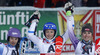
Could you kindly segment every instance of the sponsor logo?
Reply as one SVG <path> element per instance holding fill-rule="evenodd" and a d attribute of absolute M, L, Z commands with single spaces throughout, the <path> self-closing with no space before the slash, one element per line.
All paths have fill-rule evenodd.
<path fill-rule="evenodd" d="M 12 31 L 12 35 L 17 35 L 19 33 L 13 32 Z"/>
<path fill-rule="evenodd" d="M 100 46 L 96 51 L 96 53 L 100 54 Z"/>
<path fill-rule="evenodd" d="M 56 44 L 56 50 L 61 50 L 62 48 L 62 42 L 61 41 L 57 41 Z"/>

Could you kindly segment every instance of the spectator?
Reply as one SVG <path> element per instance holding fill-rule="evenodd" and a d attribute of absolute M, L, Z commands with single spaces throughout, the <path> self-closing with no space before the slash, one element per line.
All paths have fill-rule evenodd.
<path fill-rule="evenodd" d="M 46 0 L 45 2 L 45 6 L 46 8 L 51 7 L 55 6 L 54 5 L 52 2 L 52 0 Z"/>
<path fill-rule="evenodd" d="M 82 0 L 71 0 L 71 3 L 76 7 L 81 7 L 82 5 L 81 1 L 82 3 Z"/>
<path fill-rule="evenodd" d="M 83 0 L 82 2 L 82 6 L 92 7 L 96 7 L 98 3 L 97 4 L 97 0 Z"/>
<path fill-rule="evenodd" d="M 33 0 L 10 0 L 8 6 L 33 6 Z"/>
<path fill-rule="evenodd" d="M 7 6 L 9 1 L 10 0 L 0 0 L 0 6 Z"/>
<path fill-rule="evenodd" d="M 45 8 L 45 0 L 34 0 L 34 7 L 43 8 Z"/>
<path fill-rule="evenodd" d="M 97 0 L 88 0 L 87 2 L 87 6 L 90 7 L 96 7 L 97 5 Z"/>
<path fill-rule="evenodd" d="M 46 0 L 45 5 L 46 8 L 51 7 L 51 8 L 58 7 L 63 7 L 65 3 L 66 3 L 70 0 Z"/>
<path fill-rule="evenodd" d="M 69 0 L 58 0 L 55 7 L 64 7 L 65 3 L 69 2 L 67 1 Z"/>
<path fill-rule="evenodd" d="M 82 0 L 82 6 L 87 6 L 87 1 L 89 0 Z"/>
<path fill-rule="evenodd" d="M 98 0 L 98 6 L 100 6 L 100 0 Z"/>

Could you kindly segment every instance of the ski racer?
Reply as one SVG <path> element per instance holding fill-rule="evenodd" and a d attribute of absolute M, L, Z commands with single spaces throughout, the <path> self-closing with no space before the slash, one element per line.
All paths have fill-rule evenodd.
<path fill-rule="evenodd" d="M 67 23 L 68 34 L 71 41 L 74 47 L 75 51 L 75 55 L 94 55 L 95 49 L 95 45 L 93 41 L 92 42 L 93 36 L 93 29 L 90 23 L 88 23 L 84 25 L 83 26 L 81 32 L 82 38 L 81 42 L 80 40 L 77 40 L 79 39 L 75 36 L 73 27 L 70 21 L 69 20 Z M 68 4 L 65 4 L 65 10 L 67 11 L 69 10 L 66 10 L 68 6 Z M 72 6 L 72 5 L 69 1 L 69 7 Z M 71 16 L 74 16 L 70 14 L 69 18 L 70 16 L 70 20 L 72 19 Z M 69 9 L 70 12 L 72 9 Z M 73 19 L 72 21 L 74 21 Z"/>
<path fill-rule="evenodd" d="M 29 27 L 28 35 L 28 39 L 29 39 L 34 43 L 38 45 L 36 46 L 38 46 L 40 51 L 40 55 L 44 54 L 43 55 L 49 54 L 54 55 L 61 55 L 62 46 L 63 46 L 66 41 L 69 37 L 68 34 L 68 30 L 66 30 L 66 32 L 61 36 L 57 36 L 56 38 L 57 29 L 56 25 L 54 23 L 50 22 L 45 23 L 43 27 L 43 31 L 45 38 L 41 38 L 36 36 L 35 33 L 35 31 L 39 21 L 40 14 L 37 10 L 36 13 L 35 11 L 32 17 L 25 25 Z M 69 21 L 73 23 L 75 23 L 71 21 L 73 20 L 67 20 Z M 72 24 L 70 25 L 74 27 L 74 25 Z M 31 25 L 29 25 L 30 23 L 31 21 Z"/>
<path fill-rule="evenodd" d="M 18 53 L 19 50 L 18 50 L 20 42 L 21 34 L 19 30 L 20 29 L 15 28 L 11 28 L 8 32 L 7 39 L 8 43 L 9 44 L 5 45 L 2 43 L 0 43 L 0 55 L 19 55 L 19 51 Z"/>

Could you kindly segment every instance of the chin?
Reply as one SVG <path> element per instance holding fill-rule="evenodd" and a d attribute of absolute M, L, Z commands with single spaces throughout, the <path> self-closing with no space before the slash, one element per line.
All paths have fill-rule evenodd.
<path fill-rule="evenodd" d="M 49 39 L 47 40 L 52 40 L 50 39 Z"/>
<path fill-rule="evenodd" d="M 15 44 L 12 44 L 12 46 L 15 46 Z"/>
<path fill-rule="evenodd" d="M 90 40 L 85 40 L 87 42 Z"/>

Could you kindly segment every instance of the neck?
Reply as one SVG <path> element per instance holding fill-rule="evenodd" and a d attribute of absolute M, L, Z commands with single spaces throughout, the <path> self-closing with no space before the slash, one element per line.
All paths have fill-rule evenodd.
<path fill-rule="evenodd" d="M 46 37 L 46 41 L 50 42 L 54 42 L 55 39 L 54 38 L 52 39 L 47 39 Z"/>
<path fill-rule="evenodd" d="M 83 43 L 87 45 L 90 44 L 91 46 L 92 42 L 91 40 L 88 41 L 82 40 Z"/>

